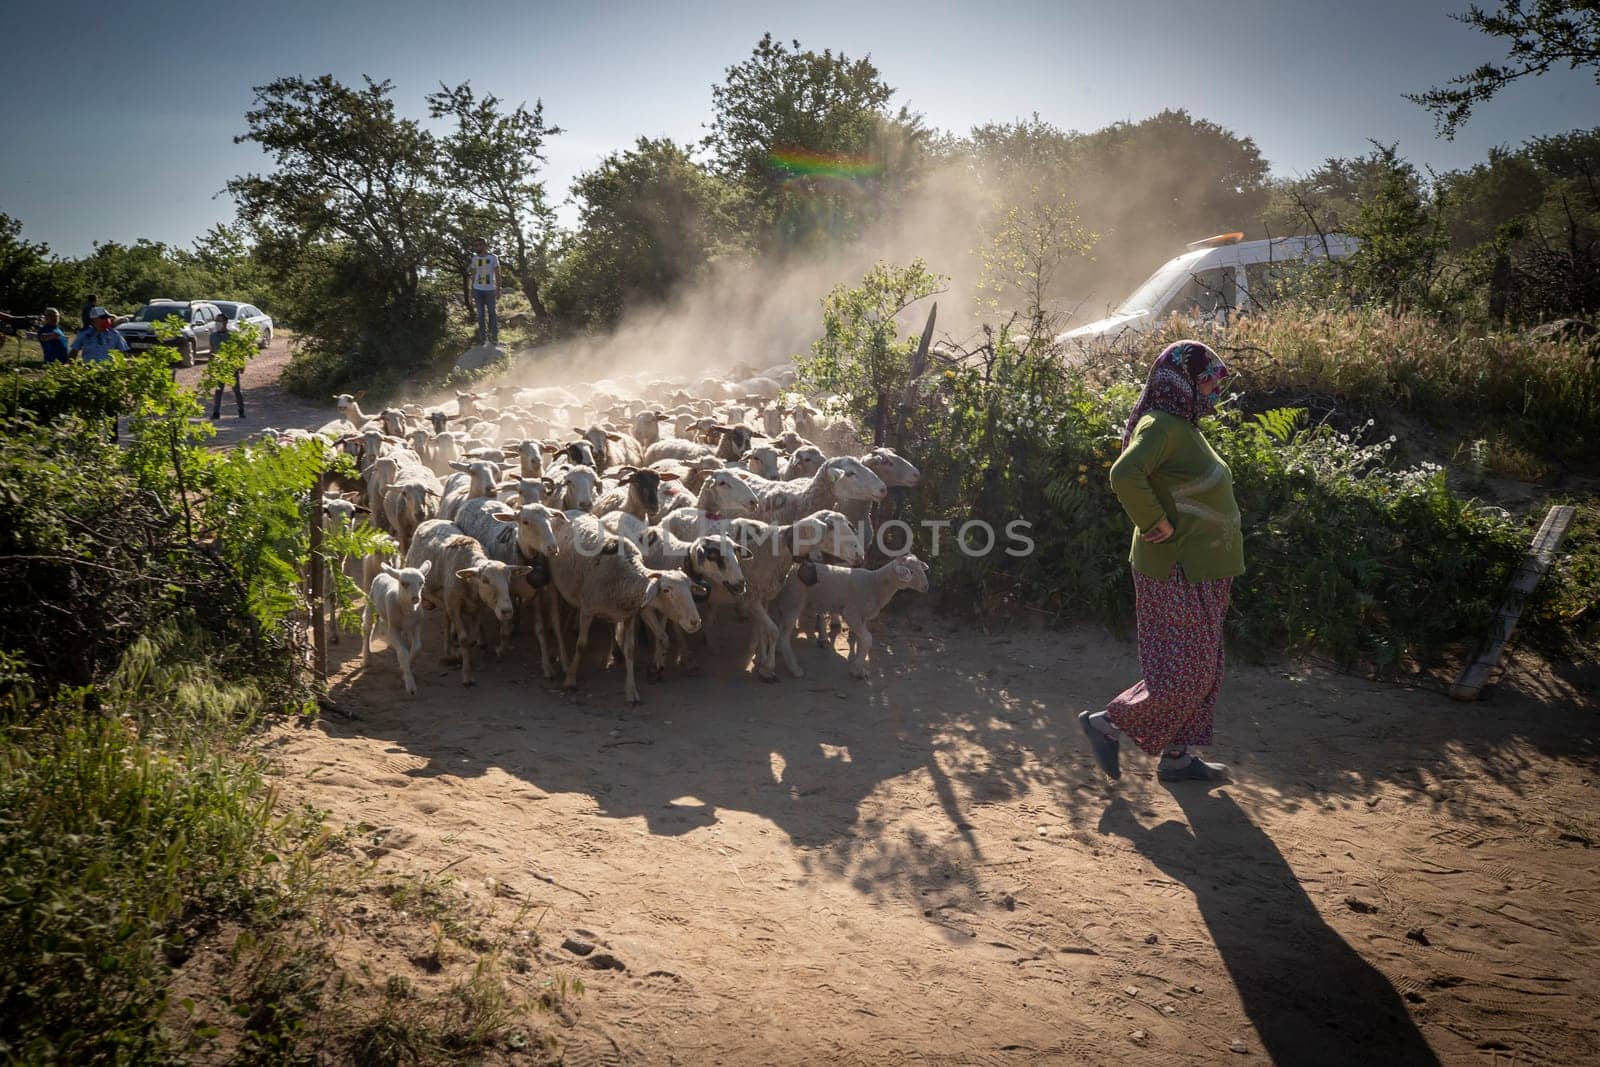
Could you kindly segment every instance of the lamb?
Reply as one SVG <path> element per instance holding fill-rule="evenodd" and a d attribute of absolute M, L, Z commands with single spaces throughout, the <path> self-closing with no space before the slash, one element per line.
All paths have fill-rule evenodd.
<path fill-rule="evenodd" d="M 751 427 L 744 425 L 713 424 L 708 431 L 719 442 L 714 456 L 725 461 L 737 461 L 742 455 L 750 450 L 753 438 L 762 435 Z"/>
<path fill-rule="evenodd" d="M 866 677 L 866 662 L 874 643 L 870 627 L 890 599 L 901 589 L 928 592 L 927 566 L 914 555 L 906 555 L 871 570 L 810 563 L 797 567 L 787 580 L 775 606 L 779 616 L 779 646 L 788 669 L 798 678 L 805 676 L 792 651 L 791 637 L 798 619 L 807 611 L 841 615 L 850 628 L 849 676 L 856 678 Z"/>
<path fill-rule="evenodd" d="M 660 440 L 659 424 L 669 417 L 656 409 L 648 409 L 635 415 L 632 421 L 634 437 L 642 448 L 646 448 Z"/>
<path fill-rule="evenodd" d="M 380 624 L 384 629 L 387 641 L 394 650 L 400 665 L 404 686 L 408 694 L 416 695 L 417 686 L 412 669 L 413 658 L 420 652 L 422 643 L 422 590 L 432 565 L 431 561 L 423 560 L 419 567 L 398 569 L 386 563 L 382 567 L 382 573 L 374 578 L 363 609 L 362 625 L 364 662 L 370 664 L 372 656 L 371 639 Z"/>
<path fill-rule="evenodd" d="M 789 525 L 773 525 L 746 518 L 733 519 L 729 526 L 729 536 L 742 548 L 753 554 L 742 568 L 749 588 L 741 604 L 742 610 L 754 617 L 757 635 L 754 660 L 758 677 L 767 682 L 778 681 L 775 665 L 778 629 L 771 616 L 769 605 L 780 593 L 795 561 L 817 553 L 825 554 L 848 565 L 858 564 L 865 558 L 861 543 L 847 519 L 838 511 L 821 510 Z"/>
<path fill-rule="evenodd" d="M 600 485 L 599 475 L 589 466 L 573 466 L 553 473 L 552 480 L 560 495 L 562 509 L 588 512 L 593 508 Z"/>
<path fill-rule="evenodd" d="M 640 703 L 634 672 L 637 618 L 642 608 L 658 602 L 664 617 L 690 634 L 702 627 L 689 579 L 681 573 L 652 570 L 644 565 L 638 545 L 606 534 L 596 518 L 584 515 L 568 516 L 569 522 L 559 535 L 560 541 L 552 567 L 552 580 L 564 600 L 578 612 L 578 633 L 572 656 L 566 662 L 565 688 L 577 688 L 579 667 L 586 649 L 591 623 L 599 618 L 616 624 L 615 639 L 622 649 L 625 666 L 625 696 L 629 703 Z"/>
<path fill-rule="evenodd" d="M 510 589 L 514 580 L 524 578 L 532 571 L 528 565 L 510 565 L 489 559 L 479 542 L 451 523 L 435 519 L 419 528 L 405 560 L 408 566 L 420 569 L 424 560 L 432 563 L 429 579 L 424 583 L 423 599 L 443 605 L 447 617 L 445 653 L 448 661 L 452 643 L 459 645 L 463 686 L 474 686 L 470 650 L 480 644 L 484 614 L 490 614 L 502 624 L 509 622 L 515 613 Z"/>
<path fill-rule="evenodd" d="M 652 529 L 645 534 L 650 546 L 645 551 L 645 566 L 658 569 L 677 569 L 690 579 L 693 598 L 703 611 L 720 604 L 736 602 L 745 595 L 748 586 L 739 561 L 751 559 L 751 553 L 723 535 L 710 535 L 688 542 L 679 541 L 660 530 Z M 670 624 L 658 608 L 653 605 L 643 609 L 639 618 L 651 631 L 656 643 L 652 663 L 654 676 L 658 681 L 664 673 L 669 645 Z M 683 662 L 688 663 L 687 642 L 682 644 Z M 707 630 L 708 646 L 711 633 Z"/>
<path fill-rule="evenodd" d="M 529 567 L 528 576 L 512 580 L 512 591 L 518 601 L 535 602 L 549 579 L 549 561 L 546 549 L 553 551 L 553 537 L 540 537 L 536 531 L 529 531 L 527 551 L 519 521 L 520 513 L 500 501 L 487 498 L 476 498 L 465 502 L 455 522 L 462 532 L 478 541 L 489 559 L 508 565 Z M 554 676 L 549 664 L 549 652 L 543 621 L 536 604 L 534 614 L 534 625 L 541 652 L 541 664 L 547 677 Z M 512 619 L 506 618 L 500 621 L 496 656 L 503 656 L 510 643 Z"/>
<path fill-rule="evenodd" d="M 663 517 L 660 524 L 678 538 L 691 539 L 711 533 L 723 532 L 723 525 L 728 517 L 754 514 L 758 501 L 755 493 L 732 469 L 712 473 L 702 486 L 697 498 L 695 507 L 675 509 Z"/>
<path fill-rule="evenodd" d="M 325 535 L 345 532 L 354 525 L 356 513 L 367 510 L 359 506 L 359 492 L 331 493 L 324 492 L 322 503 L 322 524 Z M 335 589 L 336 575 L 343 574 L 347 563 L 347 557 L 342 554 L 328 561 L 327 589 Z M 336 611 L 329 632 L 330 643 L 338 643 L 340 632 Z"/>

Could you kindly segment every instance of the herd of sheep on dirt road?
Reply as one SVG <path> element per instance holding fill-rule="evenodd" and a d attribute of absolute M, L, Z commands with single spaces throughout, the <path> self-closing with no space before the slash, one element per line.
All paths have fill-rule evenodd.
<path fill-rule="evenodd" d="M 381 632 L 395 653 L 407 693 L 418 691 L 412 665 L 421 649 L 424 608 L 443 609 L 446 662 L 459 658 L 462 684 L 473 685 L 474 659 L 489 645 L 504 656 L 519 613 L 535 630 L 542 674 L 575 689 L 593 623 L 605 622 L 604 637 L 625 671 L 625 699 L 636 704 L 635 661 L 641 623 L 649 640 L 652 674 L 659 680 L 673 657 L 687 668 L 718 610 L 732 611 L 757 676 L 775 682 L 777 655 L 797 678 L 803 674 L 790 642 L 802 622 L 821 635 L 840 621 L 848 628 L 851 675 L 864 677 L 874 620 L 899 589 L 928 590 L 926 564 L 909 554 L 865 567 L 873 513 L 892 487 L 916 485 L 918 469 L 886 447 L 864 452 L 857 427 L 794 398 L 792 369 L 735 367 L 725 378 L 648 380 L 641 374 L 557 388 L 500 388 L 456 394 L 455 411 L 406 404 L 364 413 L 360 393 L 336 396 L 339 417 L 314 431 L 262 431 L 283 441 L 315 434 L 355 457 L 360 486 L 324 496 L 325 525 L 367 521 L 392 535 L 400 550 L 396 563 L 375 555 L 362 562 L 364 656 L 371 661 L 373 636 Z"/>

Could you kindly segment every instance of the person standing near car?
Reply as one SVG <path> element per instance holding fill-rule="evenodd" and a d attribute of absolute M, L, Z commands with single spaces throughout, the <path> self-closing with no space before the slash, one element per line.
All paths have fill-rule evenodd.
<path fill-rule="evenodd" d="M 84 362 L 97 363 L 109 361 L 113 352 L 128 352 L 129 348 L 121 333 L 113 327 L 113 317 L 107 309 L 95 305 L 90 310 L 91 325 L 80 332 L 74 340 L 69 350 L 69 358 L 72 353 L 80 353 Z M 117 415 L 112 414 L 109 429 L 110 440 L 114 445 L 118 439 Z"/>
<path fill-rule="evenodd" d="M 487 240 L 480 237 L 474 241 L 474 254 L 471 259 L 469 268 L 477 320 L 477 336 L 479 344 L 498 344 L 498 325 L 496 303 L 499 290 L 499 265 L 497 256 L 488 252 Z"/>
<path fill-rule="evenodd" d="M 231 333 L 227 314 L 219 311 L 211 334 L 210 345 L 211 358 L 215 359 L 224 344 L 230 340 Z M 246 418 L 241 383 L 242 367 L 234 370 L 233 392 L 236 401 L 238 418 Z M 209 417 L 213 420 L 219 419 L 224 387 L 220 385 L 216 389 L 212 412 Z"/>
<path fill-rule="evenodd" d="M 1102 711 L 1078 715 L 1101 769 L 1112 779 L 1119 778 L 1118 742 L 1125 734 L 1147 755 L 1160 756 L 1156 775 L 1163 781 L 1226 779 L 1227 766 L 1203 760 L 1194 750 L 1212 743 L 1213 714 L 1224 673 L 1223 631 L 1234 578 L 1245 571 L 1240 512 L 1233 493 L 1231 473 L 1198 428 L 1198 418 L 1212 413 L 1228 368 L 1211 348 L 1197 341 L 1183 339 L 1161 351 L 1123 432 L 1122 453 L 1110 469 L 1111 486 L 1135 527 L 1130 556 L 1135 587 L 1138 652 L 1143 679 L 1116 697 Z"/>
<path fill-rule="evenodd" d="M 113 316 L 106 308 L 95 306 L 89 310 L 90 325 L 78 333 L 69 349 L 69 354 L 78 353 L 85 362 L 103 362 L 109 359 L 112 352 L 117 351 L 125 353 L 129 351 L 127 343 L 120 332 L 113 327 Z"/>
<path fill-rule="evenodd" d="M 33 336 L 40 343 L 45 365 L 68 362 L 71 343 L 60 324 L 60 312 L 55 308 L 46 308 L 43 323 Z"/>

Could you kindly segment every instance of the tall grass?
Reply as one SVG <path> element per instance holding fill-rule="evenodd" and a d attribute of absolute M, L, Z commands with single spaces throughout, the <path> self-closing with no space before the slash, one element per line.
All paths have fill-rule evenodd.
<path fill-rule="evenodd" d="M 1465 326 L 1447 327 L 1423 315 L 1378 309 L 1316 310 L 1295 307 L 1239 319 L 1233 325 L 1206 338 L 1224 353 L 1244 390 L 1278 395 L 1320 395 L 1368 409 L 1391 407 L 1414 414 L 1446 430 L 1467 431 L 1471 437 L 1489 437 L 1499 431 L 1535 448 L 1568 459 L 1600 455 L 1600 339 L 1535 340 L 1516 332 L 1485 332 Z M 1195 329 L 1173 321 L 1151 342 L 1149 352 Z"/>

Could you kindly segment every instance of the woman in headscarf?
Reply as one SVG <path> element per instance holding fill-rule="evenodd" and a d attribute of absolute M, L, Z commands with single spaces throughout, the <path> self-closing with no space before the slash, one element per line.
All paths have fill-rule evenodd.
<path fill-rule="evenodd" d="M 1228 368 L 1211 348 L 1197 341 L 1183 339 L 1161 351 L 1124 430 L 1121 455 L 1111 468 L 1111 485 L 1135 527 L 1130 558 L 1135 586 L 1139 659 L 1144 678 L 1111 701 L 1104 710 L 1078 716 L 1100 766 L 1113 779 L 1119 777 L 1119 739 L 1126 735 L 1143 753 L 1161 758 L 1156 772 L 1161 780 L 1219 780 L 1227 777 L 1225 765 L 1204 761 L 1192 750 L 1211 744 L 1214 707 L 1223 676 L 1223 629 L 1233 578 L 1244 571 L 1240 514 L 1233 495 L 1231 473 L 1197 427 L 1197 419 L 1212 412 Z"/>

